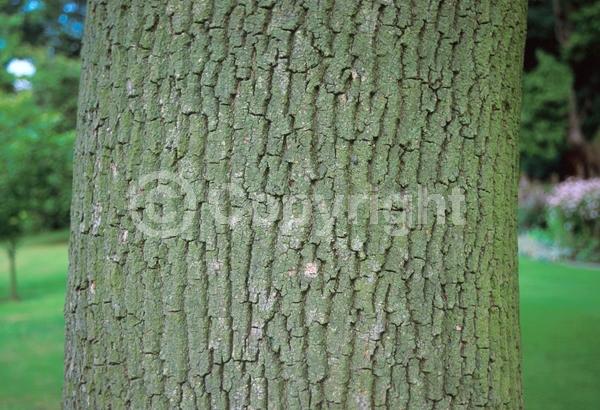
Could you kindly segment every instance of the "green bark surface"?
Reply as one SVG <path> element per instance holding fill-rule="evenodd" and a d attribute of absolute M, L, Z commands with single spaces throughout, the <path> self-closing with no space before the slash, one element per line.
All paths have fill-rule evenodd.
<path fill-rule="evenodd" d="M 68 409 L 270 408 L 522 409 L 520 370 L 516 244 L 517 135 L 520 112 L 520 78 L 526 14 L 526 0 L 362 1 L 93 1 L 88 4 L 79 112 L 66 321 L 64 406 Z M 441 223 L 434 214 L 402 235 L 391 235 L 361 207 L 354 213 L 355 197 L 376 190 L 384 195 L 423 188 L 448 196 L 457 187 L 465 191 L 464 224 Z M 162 170 L 183 180 L 187 196 L 173 205 L 186 228 L 160 235 L 139 226 L 153 206 L 131 205 L 130 192 L 142 178 Z M 308 223 L 293 225 L 288 208 L 291 194 L 310 199 Z M 271 224 L 260 223 L 261 214 L 276 211 Z M 216 201 L 226 216 L 219 219 L 210 208 Z M 382 210 L 401 213 L 407 210 L 384 204 Z M 323 211 L 327 206 L 342 210 L 333 216 Z M 174 188 L 176 184 L 157 177 L 157 183 Z M 233 184 L 237 190 L 221 191 L 224 184 Z"/>

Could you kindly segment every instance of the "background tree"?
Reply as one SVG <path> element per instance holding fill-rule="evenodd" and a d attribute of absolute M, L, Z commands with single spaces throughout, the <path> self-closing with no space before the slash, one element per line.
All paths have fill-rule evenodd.
<path fill-rule="evenodd" d="M 16 95 L 0 96 L 0 197 L 2 201 L 0 208 L 0 240 L 5 243 L 9 255 L 11 284 L 11 299 L 17 299 L 16 278 L 16 253 L 19 240 L 23 234 L 41 230 L 47 230 L 67 226 L 71 193 L 72 154 L 73 132 L 60 133 L 63 123 L 61 114 L 44 111 L 36 106 L 32 94 L 28 92 L 23 92 Z"/>
<path fill-rule="evenodd" d="M 66 309 L 64 408 L 319 408 L 521 408 L 516 247 L 517 140 L 526 1 L 397 2 L 355 1 L 186 2 L 89 2 L 79 112 L 80 133 L 76 148 L 70 268 Z M 381 213 L 403 219 L 410 210 L 395 199 L 398 192 L 416 194 L 421 187 L 447 198 L 456 188 L 465 190 L 465 224 L 445 222 L 427 206 L 427 219 L 404 227 L 406 234 L 391 235 L 384 223 L 374 223 L 356 200 L 376 190 L 383 198 Z"/>
<path fill-rule="evenodd" d="M 0 239 L 4 244 L 7 252 L 9 264 L 9 297 L 13 300 L 18 300 L 16 261 L 16 253 L 18 240 L 25 229 L 27 221 L 27 215 L 21 207 L 22 205 L 14 194 L 15 182 L 14 177 L 5 169 L 1 169 L 0 178 L 0 193 L 4 199 L 0 203 L 0 233 Z"/>
<path fill-rule="evenodd" d="M 3 68 L 0 72 L 0 145 L 1 168 L 0 195 L 2 202 L 0 213 L 0 240 L 6 244 L 9 254 L 12 298 L 16 300 L 16 251 L 19 238 L 25 233 L 67 227 L 71 193 L 72 147 L 76 116 L 76 101 L 79 73 L 79 64 L 78 60 L 85 8 L 82 2 L 72 1 L 2 0 L 0 4 L 0 62 Z M 34 74 L 25 76 L 9 72 L 9 68 L 14 61 L 30 64 Z"/>
<path fill-rule="evenodd" d="M 600 3 L 593 0 L 539 0 L 530 2 L 528 36 L 525 57 L 525 100 L 523 105 L 522 158 L 523 169 L 530 176 L 545 179 L 554 174 L 564 178 L 570 176 L 588 177 L 600 175 L 600 118 L 597 114 L 600 110 L 600 98 L 597 91 L 600 86 L 600 75 L 595 68 L 600 46 L 600 31 L 597 23 L 600 18 Z M 544 88 L 538 87 L 545 80 Z"/>
<path fill-rule="evenodd" d="M 537 66 L 524 77 L 523 86 L 524 97 L 523 102 L 521 137 L 521 148 L 523 155 L 521 166 L 525 174 L 531 177 L 541 179 L 546 178 L 560 167 L 562 155 L 567 149 L 567 127 L 569 112 L 569 99 L 571 94 L 573 79 L 572 73 L 568 65 L 560 62 L 553 56 L 542 51 L 537 50 Z"/>

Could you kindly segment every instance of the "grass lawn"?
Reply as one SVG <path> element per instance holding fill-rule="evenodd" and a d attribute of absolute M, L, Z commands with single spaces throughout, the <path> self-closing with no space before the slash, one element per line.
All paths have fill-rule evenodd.
<path fill-rule="evenodd" d="M 525 403 L 528 410 L 547 410 L 570 409 L 585 410 L 600 409 L 600 269 L 595 269 L 527 260 L 521 260 L 521 320 L 523 347 Z"/>
<path fill-rule="evenodd" d="M 24 242 L 17 252 L 17 279 L 21 300 L 17 302 L 7 301 L 8 289 L 8 264 L 5 250 L 0 248 L 0 410 L 39 409 L 60 409 L 60 402 L 63 368 L 63 307 L 67 262 L 66 234 L 62 233 L 33 238 Z"/>
<path fill-rule="evenodd" d="M 525 397 L 527 410 L 578 409 L 600 409 L 600 289 L 600 270 L 527 260 L 521 260 L 521 296 Z M 58 233 L 34 238 L 25 242 L 18 253 L 18 271 L 20 302 L 9 302 L 4 298 L 8 293 L 8 268 L 5 252 L 0 253 L 0 409 L 60 409 L 63 350 L 63 321 L 62 314 L 67 264 L 66 234 Z"/>

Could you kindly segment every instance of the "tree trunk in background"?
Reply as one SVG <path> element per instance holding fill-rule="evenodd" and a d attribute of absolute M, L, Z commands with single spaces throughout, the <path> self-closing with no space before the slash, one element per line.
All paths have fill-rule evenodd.
<path fill-rule="evenodd" d="M 9 272 L 10 300 L 17 300 L 19 299 L 17 287 L 16 257 L 17 244 L 15 240 L 9 238 L 7 245 L 7 250 L 9 266 Z"/>
<path fill-rule="evenodd" d="M 572 175 L 578 178 L 587 178 L 594 177 L 600 174 L 600 156 L 597 147 L 586 139 L 582 129 L 581 113 L 579 111 L 574 79 L 572 83 L 568 103 L 568 126 L 566 138 L 566 142 L 569 149 L 564 153 L 561 159 L 562 167 L 570 170 Z M 568 23 L 569 6 L 561 7 L 561 0 L 553 0 L 554 24 L 556 38 L 562 50 L 568 49 L 568 44 L 571 33 Z"/>
<path fill-rule="evenodd" d="M 72 217 L 71 263 L 66 304 L 65 408 L 388 408 L 392 409 L 521 408 L 516 239 L 517 141 L 526 1 L 469 1 L 287 1 L 137 1 L 121 3 L 90 0 L 84 47 Z M 398 204 L 397 193 L 412 195 L 425 191 L 448 199 L 458 187 L 465 192 L 463 210 L 437 213 L 427 205 L 418 223 L 412 223 L 412 205 Z M 384 199 L 372 207 L 371 193 Z"/>

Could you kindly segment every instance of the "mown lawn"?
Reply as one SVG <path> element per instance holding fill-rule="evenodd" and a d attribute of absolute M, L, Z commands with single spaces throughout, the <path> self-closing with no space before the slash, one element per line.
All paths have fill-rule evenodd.
<path fill-rule="evenodd" d="M 8 289 L 8 264 L 4 248 L 0 250 L 0 410 L 35 409 L 59 409 L 63 369 L 63 309 L 67 263 L 66 233 L 54 233 L 27 240 L 20 247 L 17 255 L 18 285 L 21 300 L 17 302 L 7 301 Z"/>
<path fill-rule="evenodd" d="M 521 297 L 525 392 L 526 408 L 530 410 L 575 409 L 600 409 L 600 299 L 600 270 L 527 260 L 521 260 Z M 66 234 L 58 233 L 30 239 L 21 248 L 18 255 L 19 288 L 22 300 L 16 303 L 7 301 L 7 260 L 4 252 L 0 254 L 0 409 L 60 409 L 63 350 L 63 320 L 62 315 L 67 263 Z"/>
<path fill-rule="evenodd" d="M 527 410 L 547 410 L 570 409 L 585 410 L 600 409 L 600 269 L 578 267 L 527 260 L 521 260 L 521 320 L 523 347 L 525 400 Z"/>

